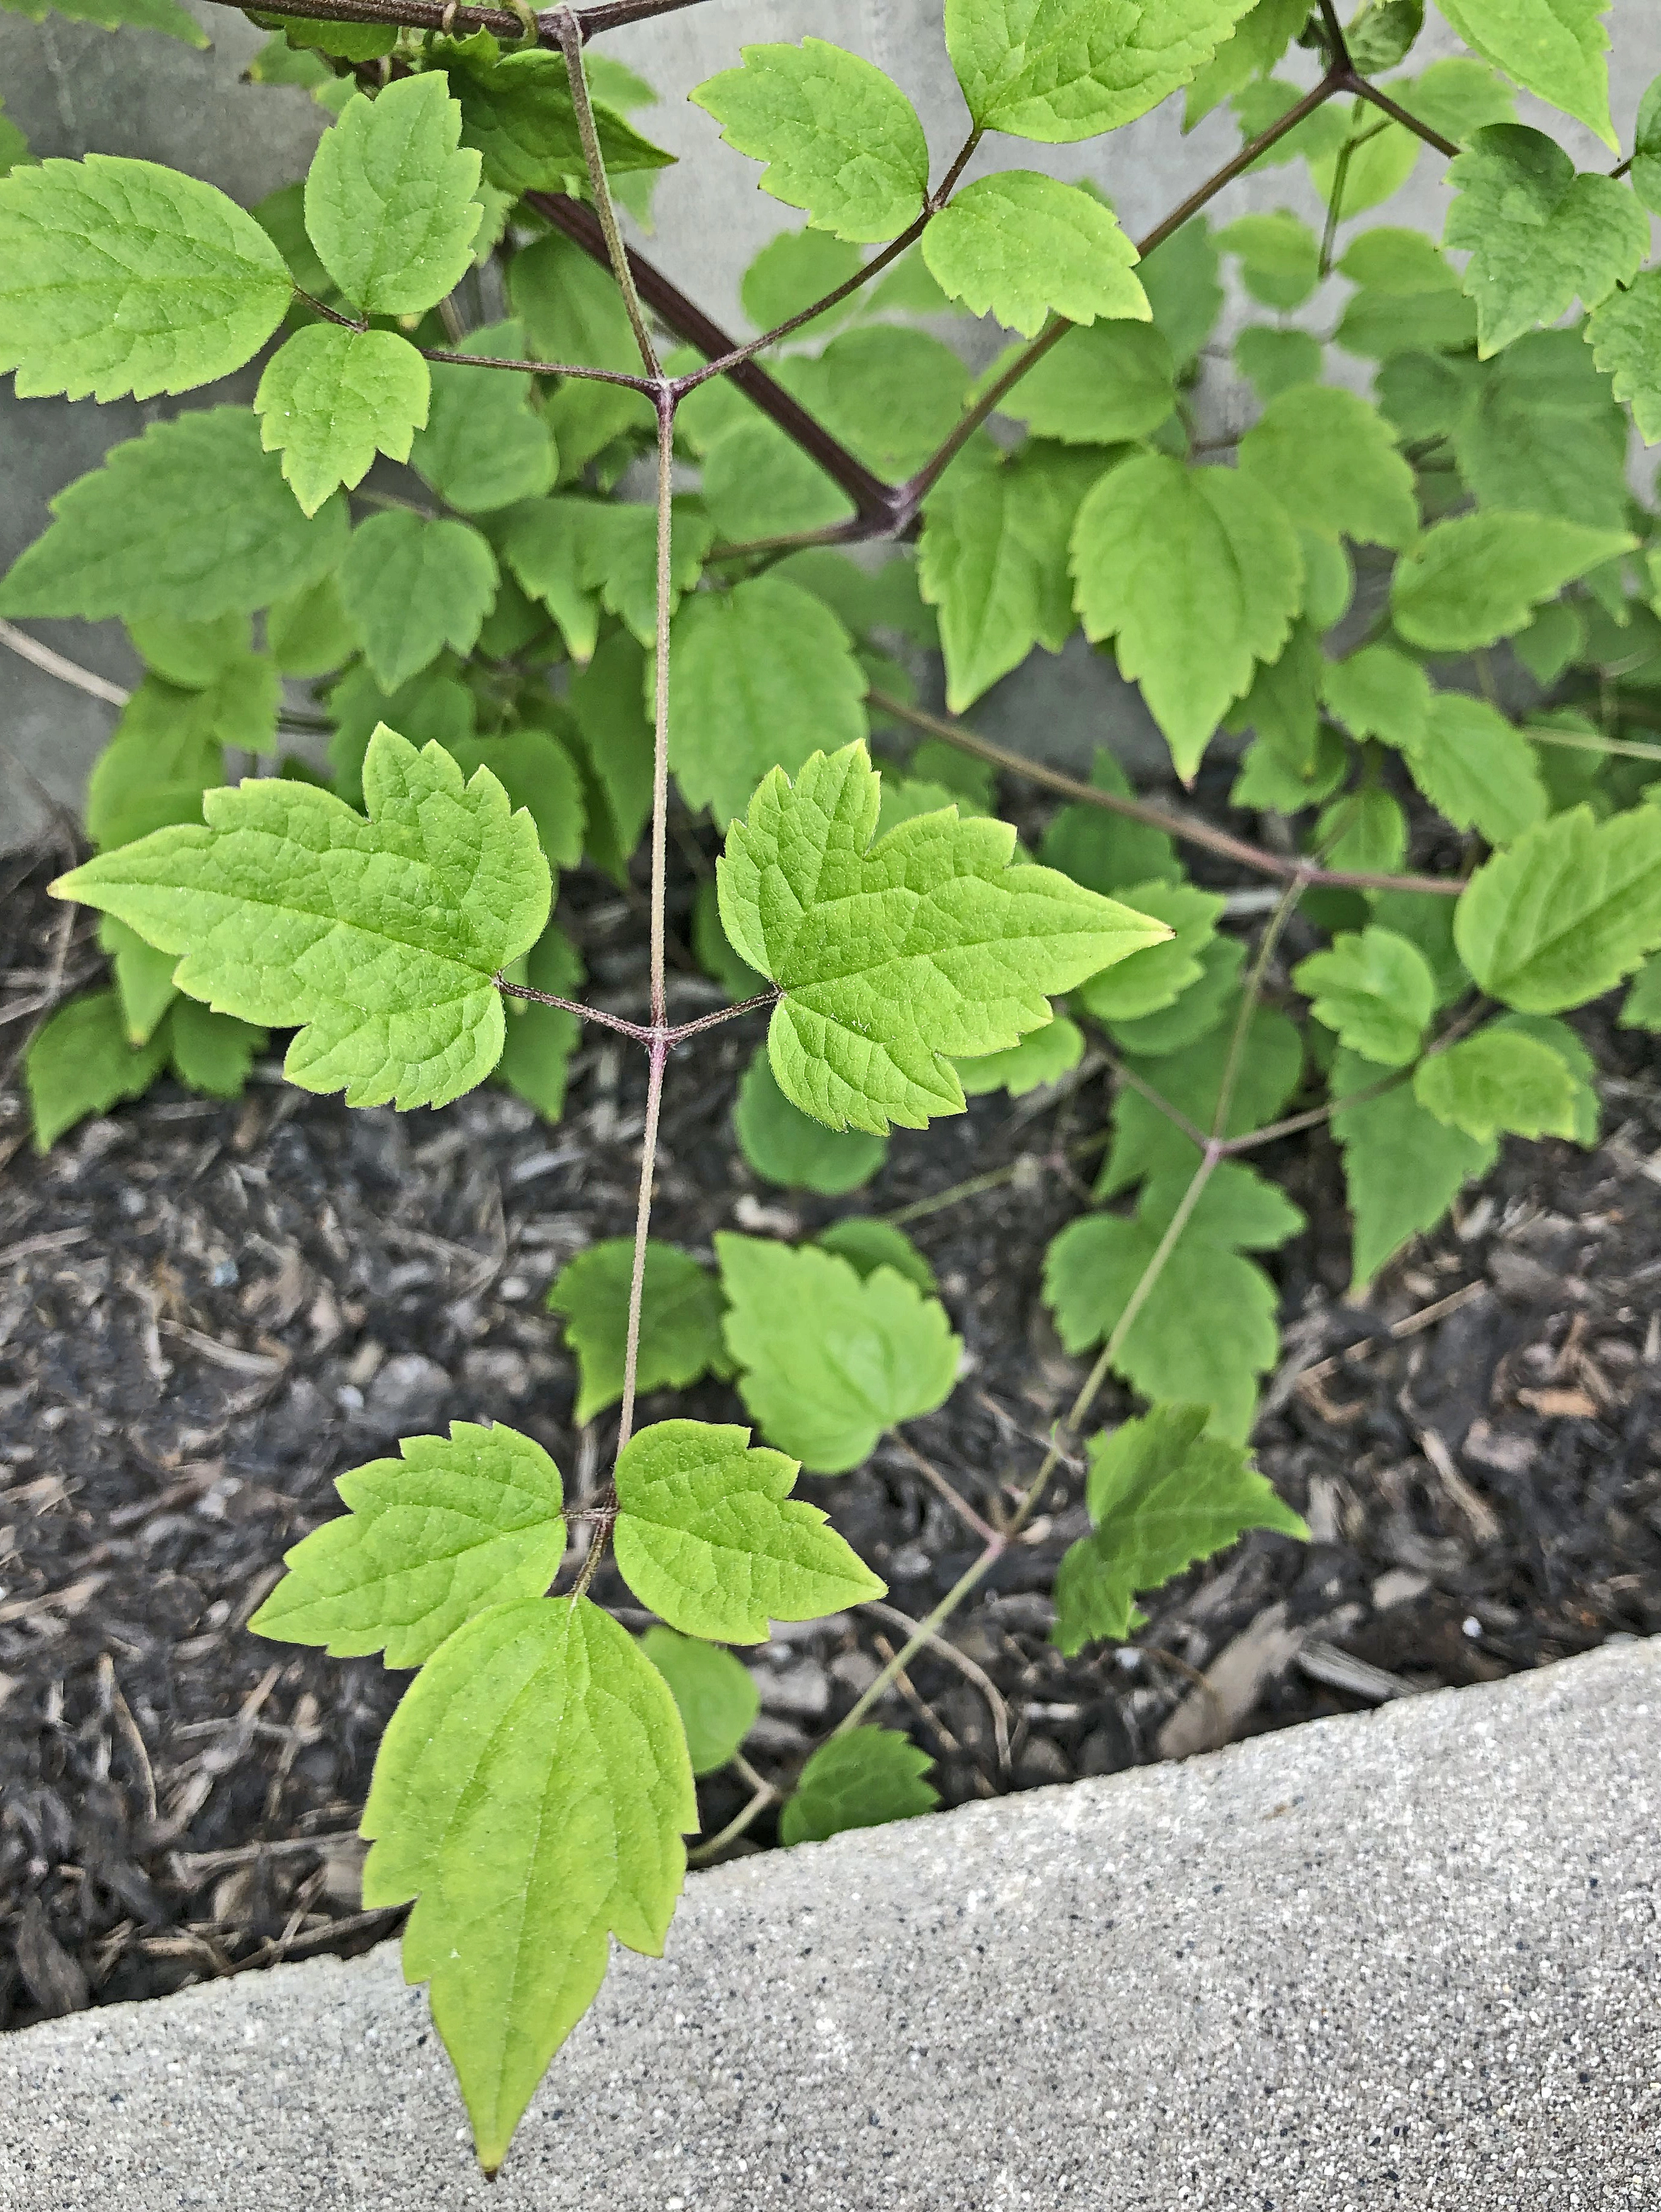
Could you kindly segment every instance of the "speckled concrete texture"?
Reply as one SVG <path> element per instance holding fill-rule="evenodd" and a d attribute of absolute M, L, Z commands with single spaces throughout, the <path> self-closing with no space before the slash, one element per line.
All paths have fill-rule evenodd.
<path fill-rule="evenodd" d="M 693 1878 L 662 1962 L 620 1954 L 599 2002 L 557 2062 L 494 2188 L 472 2167 L 462 2114 L 419 1992 L 403 1988 L 390 1947 L 356 1962 L 299 1965 L 29 2029 L 0 2044 L 0 2204 L 6 2211 L 448 2212 L 489 2204 L 492 2212 L 724 2212 L 783 2204 L 822 2212 L 977 2212 L 1074 2204 L 1145 2212 L 1650 2212 L 1661 2198 L 1656 1834 L 1661 1824 L 1661 1644 L 1622 1643 L 1546 1671 L 1262 1737 L 1214 1755 L 1014 1798 L 731 1865 Z"/>

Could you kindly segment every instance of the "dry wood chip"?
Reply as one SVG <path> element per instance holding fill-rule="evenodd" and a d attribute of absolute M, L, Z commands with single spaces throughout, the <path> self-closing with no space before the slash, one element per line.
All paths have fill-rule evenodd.
<path fill-rule="evenodd" d="M 60 2017 L 86 2008 L 91 1997 L 86 1975 L 76 1959 L 64 1948 L 52 1930 L 43 1903 L 37 1893 L 31 1893 L 24 1901 L 14 1936 L 14 1947 L 20 1973 L 33 2000 L 49 2017 Z"/>
<path fill-rule="evenodd" d="M 1579 1389 L 1543 1388 L 1518 1389 L 1516 1394 L 1518 1401 L 1545 1418 L 1596 1418 L 1599 1410 L 1597 1404 L 1585 1390 Z"/>
<path fill-rule="evenodd" d="M 280 1347 L 271 1352 L 251 1352 L 222 1342 L 192 1328 L 171 1322 L 163 1322 L 160 1326 L 169 1335 L 182 1341 L 213 1364 L 232 1373 L 267 1378 L 283 1373 L 288 1364 L 288 1354 Z"/>

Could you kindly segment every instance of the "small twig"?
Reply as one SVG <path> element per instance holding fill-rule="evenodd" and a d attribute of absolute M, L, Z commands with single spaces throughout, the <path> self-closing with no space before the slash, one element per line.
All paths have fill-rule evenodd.
<path fill-rule="evenodd" d="M 931 1632 L 923 1632 L 919 1623 L 893 1605 L 881 1601 L 864 1601 L 859 1609 L 879 1615 L 913 1637 L 922 1634 L 924 1644 L 955 1668 L 981 1691 L 987 1703 L 992 1722 L 997 1759 L 1001 1771 L 1007 1774 L 1011 1763 L 1010 1735 L 1008 1705 L 989 1675 L 972 1659 L 946 1638 Z"/>
<path fill-rule="evenodd" d="M 1460 145 L 1440 134 L 1365 77 L 1352 70 L 1340 89 L 1347 89 L 1370 103 L 1446 157 L 1455 158 L 1463 151 Z"/>
<path fill-rule="evenodd" d="M 780 1799 L 781 1792 L 757 1777 L 758 1785 L 751 1798 L 735 1816 L 715 1837 L 687 1851 L 688 1866 L 703 1865 L 744 1833 L 769 1806 Z"/>
<path fill-rule="evenodd" d="M 644 376 L 586 365 L 493 356 L 432 348 L 420 348 L 423 357 L 430 362 L 533 374 L 543 377 L 582 379 L 624 386 L 649 396 L 654 387 Z"/>
<path fill-rule="evenodd" d="M 1003 1533 L 991 1526 L 897 1427 L 889 1431 L 890 1443 L 907 1457 L 934 1488 L 984 1543 L 993 1541 Z"/>
<path fill-rule="evenodd" d="M 33 665 L 106 703 L 118 707 L 125 706 L 131 692 L 65 658 L 8 620 L 0 619 L 0 641 Z"/>
<path fill-rule="evenodd" d="M 644 313 L 616 216 L 587 87 L 582 57 L 584 33 L 575 12 L 568 5 L 556 8 L 545 21 L 545 36 L 551 34 L 564 55 L 569 87 L 595 210 L 606 243 L 611 271 L 622 296 L 648 379 L 655 386 L 662 381 L 661 368 Z"/>

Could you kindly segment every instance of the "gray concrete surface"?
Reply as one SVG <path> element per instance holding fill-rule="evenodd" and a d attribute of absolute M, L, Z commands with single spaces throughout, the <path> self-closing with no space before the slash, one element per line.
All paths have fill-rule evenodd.
<path fill-rule="evenodd" d="M 1621 1644 L 1538 1674 L 1299 1728 L 1196 1759 L 979 1806 L 694 1875 L 662 1962 L 620 1954 L 599 2002 L 556 2062 L 494 2188 L 471 2166 L 464 2119 L 419 1992 L 404 1989 L 389 1947 L 362 1960 L 277 1967 L 148 2005 L 83 2014 L 0 2040 L 0 2204 L 6 2211 L 452 2212 L 603 2208 L 603 2212 L 997 2212 L 1024 2206 L 1159 2212 L 1652 2212 L 1659 2197 L 1656 1837 L 1661 1820 L 1661 1642 Z"/>

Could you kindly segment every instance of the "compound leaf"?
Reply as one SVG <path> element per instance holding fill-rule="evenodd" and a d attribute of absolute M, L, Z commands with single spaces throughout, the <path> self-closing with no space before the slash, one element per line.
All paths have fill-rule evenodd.
<path fill-rule="evenodd" d="M 932 1811 L 940 1801 L 938 1792 L 922 1778 L 933 1763 L 928 1753 L 896 1730 L 863 1726 L 834 1736 L 815 1752 L 804 1765 L 795 1792 L 783 1807 L 779 1823 L 780 1841 L 787 1846 L 825 1840 L 838 1833 L 920 1816 Z"/>
<path fill-rule="evenodd" d="M 1472 51 L 1552 106 L 1584 123 L 1612 149 L 1618 147 L 1609 118 L 1607 52 L 1609 40 L 1601 21 L 1609 0 L 1438 0 L 1441 13 Z"/>
<path fill-rule="evenodd" d="M 165 1028 L 137 1048 L 130 1042 L 117 993 L 106 990 L 79 995 L 56 1010 L 32 1039 L 24 1060 L 24 1075 L 30 1102 L 35 1150 L 44 1154 L 64 1132 L 90 1115 L 101 1114 L 119 1101 L 141 1096 L 161 1071 L 167 1055 Z"/>
<path fill-rule="evenodd" d="M 256 220 L 210 184 L 153 163 L 93 154 L 80 161 L 56 159 L 13 169 L 0 189 L 0 370 L 15 368 L 17 396 L 142 399 L 211 382 L 249 361 L 284 318 L 294 289 L 283 258 Z"/>
<path fill-rule="evenodd" d="M 1597 368 L 1612 377 L 1615 398 L 1630 404 L 1640 432 L 1648 444 L 1661 440 L 1661 270 L 1641 271 L 1628 287 L 1609 296 L 1589 319 L 1585 334 Z"/>
<path fill-rule="evenodd" d="M 314 324 L 293 334 L 267 364 L 254 397 L 265 450 L 283 452 L 283 471 L 304 514 L 311 516 L 338 487 L 356 488 L 380 451 L 398 461 L 409 460 L 414 434 L 427 421 L 430 391 L 428 365 L 413 345 L 393 331 L 348 330 L 337 325 Z"/>
<path fill-rule="evenodd" d="M 1113 7 L 1098 0 L 946 0 L 946 32 L 948 51 L 973 120 L 980 127 L 1048 143 L 1070 143 L 1113 130 L 1152 109 L 1209 60 L 1251 6 L 1251 0 L 1131 0 Z"/>
<path fill-rule="evenodd" d="M 882 1167 L 888 1151 L 887 1139 L 857 1130 L 833 1130 L 793 1103 L 780 1089 L 764 1045 L 756 1054 L 739 1085 L 732 1119 L 741 1152 L 751 1167 L 765 1179 L 785 1188 L 806 1189 L 826 1195 L 842 1195 L 868 1182 Z"/>
<path fill-rule="evenodd" d="M 674 1699 L 685 1734 L 693 1775 L 710 1774 L 727 1764 L 741 1746 L 759 1711 L 759 1694 L 751 1674 L 729 1651 L 656 1625 L 640 1638 L 642 1651 L 663 1676 Z"/>
<path fill-rule="evenodd" d="M 768 1041 L 775 1074 L 788 1098 L 834 1128 L 851 1125 L 884 1135 L 891 1123 L 922 1127 L 934 1115 L 962 1111 L 964 1094 L 949 1059 L 1002 1050 L 1052 1018 L 1049 998 L 1167 933 L 1166 929 L 1044 867 L 1010 864 L 1015 834 L 1006 823 L 940 810 L 904 822 L 873 847 L 880 783 L 861 745 L 808 760 L 794 786 L 776 769 L 729 832 L 717 872 L 721 922 L 734 949 L 784 992 L 772 1015 Z"/>
<path fill-rule="evenodd" d="M 1538 824 L 1478 870 L 1457 902 L 1454 936 L 1461 957 L 1481 988 L 1524 1013 L 1554 1013 L 1584 1003 L 1613 988 L 1661 943 L 1661 815 L 1647 805 L 1600 822 L 1584 804 Z"/>
<path fill-rule="evenodd" d="M 770 1620 L 808 1620 L 885 1594 L 886 1585 L 864 1567 L 819 1508 L 789 1496 L 800 1468 L 781 1452 L 751 1447 L 749 1429 L 675 1419 L 646 1429 L 633 1437 L 617 1462 L 615 1478 L 619 1510 L 613 1534 L 618 1568 L 642 1602 L 684 1633 L 719 1641 L 757 1644 L 768 1640 Z"/>
<path fill-rule="evenodd" d="M 1598 530 L 1555 516 L 1493 509 L 1435 524 L 1398 561 L 1391 582 L 1391 613 L 1398 633 L 1409 641 L 1433 653 L 1457 653 L 1489 646 L 1527 624 L 1532 608 L 1602 562 L 1632 550 L 1635 540 L 1622 532 Z"/>
<path fill-rule="evenodd" d="M 484 210 L 476 196 L 480 173 L 479 154 L 459 145 L 461 113 L 441 71 L 391 81 L 373 99 L 356 94 L 323 138 L 307 178 L 304 204 L 307 232 L 344 297 L 366 314 L 419 314 L 447 295 L 472 264 L 473 243 Z"/>
<path fill-rule="evenodd" d="M 976 180 L 956 195 L 927 227 L 921 244 L 924 261 L 945 293 L 977 315 L 986 314 L 1030 337 L 1038 331 L 1051 311 L 1078 325 L 1092 325 L 1098 316 L 1150 320 L 1151 308 L 1132 268 L 1138 255 L 1110 210 L 1088 191 L 1035 172 L 1012 169 Z"/>
<path fill-rule="evenodd" d="M 513 814 L 501 786 L 484 770 L 465 787 L 457 764 L 435 744 L 421 752 L 382 725 L 371 739 L 362 769 L 368 820 L 327 791 L 290 779 L 253 780 L 204 796 L 205 826 L 171 827 L 86 863 L 52 886 L 55 894 L 112 912 L 160 950 L 182 956 L 174 980 L 181 990 L 240 1018 L 267 1027 L 298 1027 L 284 1066 L 289 1081 L 319 1092 L 344 1087 L 348 1104 L 443 1104 L 484 1079 L 502 1052 L 504 1018 L 494 975 L 540 936 L 550 906 L 550 875 L 528 814 Z"/>
<path fill-rule="evenodd" d="M 438 1650 L 406 1693 L 383 1735 L 361 1831 L 374 1841 L 363 1872 L 369 1909 L 417 1899 L 403 1937 L 405 1978 L 429 1981 L 432 2017 L 454 2063 L 483 2166 L 493 2173 L 550 2059 L 597 1994 L 608 1962 L 608 1932 L 635 1950 L 660 1956 L 685 1869 L 683 1836 L 697 1826 L 695 1790 L 680 1718 L 666 1681 L 628 1633 L 591 1601 L 533 1598 L 495 1607 L 470 1621 Z"/>
<path fill-rule="evenodd" d="M 1486 701 L 1445 691 L 1433 697 L 1421 738 L 1404 749 L 1408 767 L 1420 789 L 1457 829 L 1476 828 L 1492 844 L 1508 843 L 1546 817 L 1549 804 L 1531 746 L 1506 718 Z"/>
<path fill-rule="evenodd" d="M 746 1407 L 767 1435 L 814 1474 L 842 1474 L 865 1461 L 886 1428 L 934 1410 L 949 1395 L 957 1378 L 962 1350 L 942 1306 L 885 1264 L 862 1279 L 849 1261 L 812 1245 L 797 1248 L 721 1232 L 715 1242 L 729 1304 L 725 1327 L 727 1346 L 741 1370 L 739 1388 Z"/>
<path fill-rule="evenodd" d="M 1572 1139 L 1577 1134 L 1577 1084 L 1561 1056 L 1534 1036 L 1495 1024 L 1426 1058 L 1415 1073 L 1413 1089 L 1417 1103 L 1445 1124 L 1485 1145 L 1506 1131 L 1536 1139 L 1544 1134 Z"/>
<path fill-rule="evenodd" d="M 1296 386 L 1270 401 L 1258 422 L 1239 443 L 1238 465 L 1299 525 L 1330 539 L 1343 538 L 1398 548 L 1409 543 L 1420 527 L 1414 471 L 1396 448 L 1395 434 L 1375 406 L 1339 386 L 1307 383 Z"/>
<path fill-rule="evenodd" d="M 1331 1124 L 1342 1153 L 1352 1228 L 1352 1297 L 1359 1297 L 1378 1271 L 1416 1234 L 1433 1228 L 1467 1181 L 1488 1172 L 1496 1158 L 1496 1148 L 1444 1123 L 1419 1103 L 1411 1085 L 1402 1083 L 1335 1110 Z M 1378 1065 L 1349 1051 L 1340 1051 L 1330 1074 L 1330 1092 L 1335 1101 L 1377 1089 Z"/>
<path fill-rule="evenodd" d="M 1390 1066 L 1405 1066 L 1415 1058 L 1436 1003 L 1435 978 L 1421 951 L 1408 939 L 1386 928 L 1372 924 L 1360 932 L 1339 933 L 1329 950 L 1307 957 L 1293 972 L 1293 986 L 1311 997 L 1313 1018 L 1336 1033 L 1342 1043 L 1368 1060 Z"/>
<path fill-rule="evenodd" d="M 636 1382 L 641 1393 L 664 1386 L 684 1388 L 711 1370 L 723 1370 L 721 1288 L 710 1273 L 689 1254 L 654 1238 L 646 1245 Z M 567 1317 L 566 1339 L 578 1356 L 580 1380 L 574 1416 L 580 1426 L 622 1398 L 634 1240 L 620 1237 L 589 1247 L 566 1265 L 546 1295 L 549 1309 Z"/>
<path fill-rule="evenodd" d="M 338 575 L 342 609 L 362 641 L 368 666 L 383 690 L 393 690 L 431 664 L 447 645 L 460 654 L 470 653 L 496 596 L 500 574 L 490 546 L 477 530 L 452 518 L 429 519 L 400 507 L 373 516 L 354 530 Z"/>

